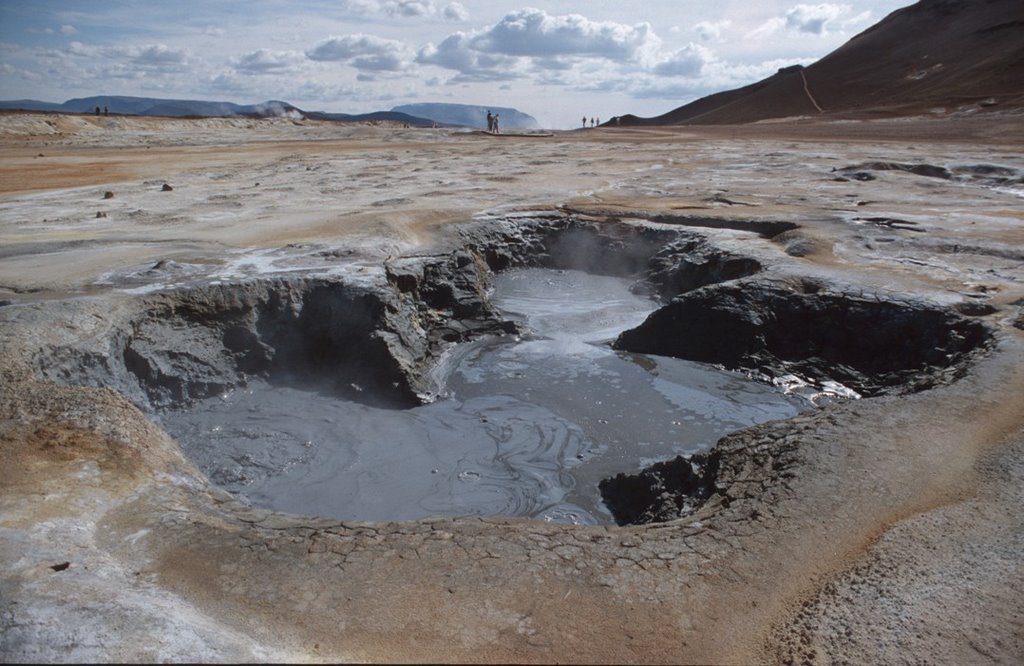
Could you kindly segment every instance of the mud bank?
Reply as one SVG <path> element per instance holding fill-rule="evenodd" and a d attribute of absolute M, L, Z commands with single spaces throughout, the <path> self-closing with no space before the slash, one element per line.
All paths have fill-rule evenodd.
<path fill-rule="evenodd" d="M 437 255 L 389 258 L 375 277 L 368 279 L 285 277 L 228 284 L 200 284 L 138 298 L 125 319 L 111 322 L 104 350 L 68 346 L 38 350 L 34 360 L 41 376 L 70 384 L 114 388 L 150 413 L 184 409 L 194 402 L 218 396 L 257 379 L 272 386 L 306 388 L 377 407 L 406 408 L 434 400 L 445 390 L 434 367 L 454 343 L 521 332 L 519 324 L 502 318 L 491 302 L 488 290 L 495 271 L 535 266 L 633 278 L 637 289 L 668 301 L 641 325 L 620 335 L 613 345 L 619 350 L 692 360 L 740 371 L 791 390 L 805 389 L 815 401 L 918 391 L 962 377 L 971 359 L 991 344 L 991 330 L 951 309 L 891 294 L 842 291 L 811 279 L 780 280 L 762 277 L 760 261 L 721 250 L 693 231 L 679 230 L 679 223 L 585 219 L 571 213 L 555 212 L 485 220 L 457 229 L 463 247 Z M 694 512 L 714 494 L 725 497 L 729 484 L 719 485 L 719 450 L 658 464 L 635 476 L 628 467 L 599 485 L 604 501 L 619 524 L 673 520 Z M 754 226 L 767 237 L 793 230 L 792 224 Z M 533 506 L 534 499 L 518 499 L 511 506 Z M 393 516 L 416 515 L 396 506 Z M 302 506 L 290 499 L 283 506 Z"/>
<path fill-rule="evenodd" d="M 0 652 L 5 661 L 381 661 L 705 663 L 987 661 L 1014 663 L 1021 652 L 1020 434 L 1024 425 L 1015 396 L 1024 392 L 1019 186 L 1007 180 L 1022 173 L 1019 117 L 888 123 L 796 123 L 714 129 L 593 131 L 525 141 L 397 130 L 309 136 L 305 127 L 252 144 L 255 127 L 222 141 L 210 131 L 194 149 L 178 128 L 136 150 L 109 150 L 113 135 L 64 136 L 52 145 L 27 137 L 4 147 L 0 281 L 0 545 Z M 810 387 L 828 346 L 808 328 L 794 348 L 776 343 L 773 317 L 799 320 L 817 309 L 843 322 L 842 303 L 902 320 L 916 313 L 953 328 L 909 329 L 952 353 L 953 373 L 924 353 L 876 368 L 843 361 L 871 398 L 822 400 L 820 409 L 730 433 L 712 449 L 718 469 L 691 458 L 653 469 L 628 493 L 637 526 L 574 526 L 508 518 L 438 519 L 364 523 L 259 510 L 216 489 L 151 419 L 166 407 L 239 382 L 289 382 L 284 360 L 323 380 L 331 393 L 354 392 L 364 355 L 395 372 L 375 388 L 399 404 L 433 400 L 429 369 L 451 344 L 504 331 L 477 295 L 494 269 L 533 262 L 586 267 L 588 253 L 619 259 L 669 310 L 683 306 L 713 318 L 717 291 L 747 336 L 737 367 L 783 380 L 795 368 Z M 352 311 L 354 336 L 307 334 L 300 310 L 311 304 L 339 324 Z M 539 231 L 530 221 L 582 229 L 588 252 L 555 252 L 557 235 Z M 953 333 L 971 340 L 971 321 L 990 331 L 974 352 Z M 1015 173 L 987 178 L 961 165 L 1003 166 Z M 744 301 L 738 289 L 765 291 L 768 304 Z M 659 252 L 688 247 L 684 261 Z M 253 293 L 234 303 L 230 287 Z M 952 175 L 924 176 L 922 164 Z M 632 237 L 652 239 L 634 254 Z M 153 312 L 182 326 L 170 331 Z"/>
<path fill-rule="evenodd" d="M 755 278 L 698 290 L 678 298 L 654 314 L 642 326 L 622 334 L 614 344 L 619 349 L 676 356 L 756 373 L 780 382 L 793 377 L 823 386 L 847 387 L 851 396 L 871 396 L 889 392 L 916 391 L 953 380 L 963 373 L 972 354 L 985 346 L 992 332 L 981 322 L 964 317 L 956 309 L 940 307 L 905 295 L 848 291 L 815 280 L 775 281 Z"/>
<path fill-rule="evenodd" d="M 811 406 L 807 400 L 737 374 L 682 360 L 614 352 L 607 342 L 619 332 L 638 323 L 656 306 L 652 299 L 629 291 L 630 280 L 572 270 L 517 269 L 493 276 L 492 305 L 521 326 L 523 335 L 492 336 L 452 346 L 429 372 L 440 388 L 438 400 L 411 408 L 389 409 L 343 399 L 310 381 L 291 387 L 258 380 L 182 409 L 161 412 L 157 418 L 194 462 L 217 484 L 262 508 L 350 520 L 409 520 L 435 515 L 515 516 L 577 524 L 607 524 L 611 519 L 596 490 L 604 475 L 638 468 L 650 462 L 707 449 L 724 434 L 765 420 L 787 418 Z"/>
<path fill-rule="evenodd" d="M 397 405 L 423 403 L 437 396 L 428 371 L 451 343 L 518 332 L 516 323 L 500 318 L 487 294 L 493 272 L 526 267 L 569 268 L 594 274 L 636 278 L 638 289 L 670 294 L 757 271 L 758 261 L 715 248 L 701 236 L 664 227 L 588 221 L 569 214 L 551 213 L 487 219 L 459 228 L 462 248 L 437 254 L 389 258 L 373 271 L 339 272 L 333 277 L 295 275 L 235 282 L 211 281 L 193 273 L 158 294 L 138 296 L 106 324 L 111 328 L 102 342 L 91 337 L 32 351 L 36 366 L 44 377 L 65 383 L 116 388 L 145 410 L 160 410 L 216 395 L 255 376 L 282 384 L 304 381 L 328 385 L 345 397 Z M 135 275 L 112 279 L 134 284 Z"/>

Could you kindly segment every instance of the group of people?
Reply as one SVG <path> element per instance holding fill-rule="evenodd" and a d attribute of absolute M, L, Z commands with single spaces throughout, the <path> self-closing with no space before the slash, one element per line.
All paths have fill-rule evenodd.
<path fill-rule="evenodd" d="M 491 133 L 500 133 L 499 126 L 499 114 L 492 114 L 490 110 L 488 110 L 487 115 L 487 131 Z"/>
<path fill-rule="evenodd" d="M 500 133 L 499 126 L 499 115 L 488 110 L 486 115 L 487 121 L 487 132 L 496 134 Z M 583 128 L 587 128 L 589 123 L 589 127 L 592 128 L 600 126 L 600 119 L 595 117 L 588 118 L 587 116 L 583 116 L 582 121 Z M 620 125 L 620 117 L 616 117 L 612 119 L 616 125 Z"/>
<path fill-rule="evenodd" d="M 589 119 L 589 127 L 593 128 L 601 125 L 599 118 L 593 118 L 593 117 Z M 617 116 L 612 119 L 613 123 L 618 127 L 621 123 L 621 116 Z M 588 119 L 585 115 L 582 119 L 582 124 L 583 128 L 588 128 Z"/>

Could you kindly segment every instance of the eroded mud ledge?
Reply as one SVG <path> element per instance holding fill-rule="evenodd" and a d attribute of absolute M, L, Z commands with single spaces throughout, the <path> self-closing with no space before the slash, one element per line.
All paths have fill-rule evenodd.
<path fill-rule="evenodd" d="M 705 206 L 701 218 L 720 218 L 744 201 L 739 219 L 793 219 L 802 226 L 773 237 L 725 225 L 696 229 L 714 245 L 701 263 L 724 265 L 722 255 L 758 265 L 704 284 L 693 283 L 662 295 L 687 300 L 741 286 L 793 292 L 794 308 L 806 283 L 855 298 L 879 292 L 944 313 L 954 309 L 994 330 L 981 353 L 962 355 L 954 381 L 907 394 L 879 381 L 881 394 L 735 433 L 718 444 L 719 470 L 707 502 L 682 519 L 631 527 L 579 528 L 504 519 L 425 520 L 406 523 L 354 524 L 256 511 L 212 488 L 138 409 L 116 391 L 63 384 L 73 374 L 99 386 L 117 371 L 139 405 L 174 399 L 173 380 L 151 394 L 122 360 L 135 323 L 155 342 L 178 334 L 150 323 L 146 306 L 174 314 L 168 294 L 141 297 L 123 292 L 179 275 L 155 260 L 139 264 L 159 275 L 104 283 L 88 295 L 70 298 L 23 277 L 0 311 L 0 426 L 3 557 L 10 565 L 0 582 L 4 658 L 14 660 L 601 661 L 726 663 L 840 658 L 855 654 L 889 662 L 911 653 L 949 662 L 970 661 L 976 647 L 996 656 L 1019 654 L 1020 534 L 1020 413 L 1012 397 L 1024 390 L 1020 265 L 1011 259 L 1017 215 L 1008 196 L 903 171 L 874 171 L 875 180 L 837 182 L 829 167 L 886 159 L 904 164 L 909 146 L 833 147 L 842 159 L 773 142 L 771 163 L 734 170 L 728 160 L 764 152 L 760 137 L 754 145 L 714 142 L 699 167 L 727 175 L 732 193 L 709 192 L 693 174 L 674 167 L 645 172 L 628 187 L 674 193 L 671 203 L 638 194 L 620 206 L 607 203 L 622 192 L 606 188 L 602 205 L 573 203 L 580 215 L 614 207 L 621 219 L 653 219 L 667 208 Z M 294 293 L 298 302 L 327 284 L 331 302 L 351 303 L 370 293 L 388 321 L 420 320 L 425 364 L 433 345 L 471 335 L 476 316 L 452 318 L 445 307 L 414 308 L 424 284 L 417 262 L 461 262 L 469 285 L 488 258 L 474 236 L 435 231 L 440 240 L 421 257 L 367 257 L 336 240 L 318 266 L 333 274 L 253 280 L 253 294 Z M 257 329 L 266 348 L 239 334 L 238 354 L 217 351 L 209 387 L 184 385 L 183 392 L 212 390 L 220 373 L 275 372 L 271 328 Z M 200 323 L 183 309 L 178 320 L 211 349 L 222 350 L 225 331 L 253 314 Z M 166 346 L 135 339 L 146 366 L 176 372 Z M 929 162 L 950 166 L 977 161 L 954 148 L 929 146 Z M 659 135 L 637 153 L 617 150 L 617 159 L 647 163 L 666 139 Z M 270 320 L 285 321 L 294 314 L 258 297 L 251 300 Z M 177 253 L 182 283 L 202 280 L 202 261 L 187 265 Z M 792 197 L 778 188 L 776 162 L 794 173 Z M 758 342 L 750 359 L 793 360 Z M 549 196 L 539 179 L 532 180 L 529 201 Z M 435 303 L 459 303 L 459 293 L 438 291 Z M 232 301 L 212 286 L 199 301 Z M 29 260 L 14 254 L 5 281 Z M 430 390 L 427 384 L 397 395 L 403 401 Z M 523 162 L 549 149 L 532 142 Z M 276 163 L 258 175 L 264 182 L 281 169 Z M 351 359 L 340 352 L 326 358 L 343 365 Z M 706 149 L 687 144 L 683 152 L 695 156 Z M 61 205 L 78 193 L 51 195 Z M 135 195 L 118 190 L 117 205 Z M 588 174 L 576 189 L 594 187 Z"/>
<path fill-rule="evenodd" d="M 329 278 L 298 275 L 210 284 L 199 281 L 128 301 L 123 316 L 111 318 L 111 329 L 102 342 L 91 338 L 33 350 L 34 363 L 44 377 L 70 384 L 105 386 L 119 390 L 144 410 L 159 410 L 215 395 L 258 375 L 279 383 L 302 382 L 326 386 L 345 397 L 401 406 L 432 399 L 436 392 L 428 371 L 449 343 L 516 332 L 516 324 L 500 319 L 487 298 L 491 272 L 530 266 L 579 269 L 590 273 L 635 277 L 639 288 L 670 294 L 750 274 L 761 269 L 758 261 L 715 248 L 702 236 L 665 227 L 587 221 L 557 212 L 479 222 L 459 229 L 461 248 L 436 254 L 387 258 L 373 273 Z"/>
<path fill-rule="evenodd" d="M 302 380 L 329 385 L 341 395 L 399 405 L 433 398 L 428 369 L 448 344 L 484 335 L 516 333 L 516 324 L 502 320 L 489 303 L 487 291 L 491 272 L 529 266 L 578 269 L 589 273 L 634 277 L 638 288 L 657 293 L 668 302 L 638 328 L 623 333 L 614 345 L 620 350 L 665 355 L 722 365 L 778 381 L 793 377 L 823 385 L 840 384 L 863 396 L 914 391 L 951 381 L 963 373 L 970 354 L 986 346 L 991 334 L 984 324 L 961 315 L 957 308 L 929 304 L 919 298 L 831 285 L 817 278 L 762 276 L 760 261 L 719 249 L 698 234 L 655 225 L 579 219 L 571 214 L 529 215 L 462 228 L 463 247 L 443 254 L 388 258 L 381 279 L 287 277 L 184 286 L 136 299 L 126 320 L 114 323 L 105 349 L 90 348 L 80 340 L 33 351 L 34 363 L 44 377 L 72 384 L 104 386 L 117 389 L 142 408 L 159 410 L 215 395 L 258 375 L 283 383 Z"/>
<path fill-rule="evenodd" d="M 517 332 L 516 323 L 502 320 L 489 302 L 487 291 L 492 272 L 530 265 L 636 278 L 637 288 L 659 294 L 667 302 L 642 325 L 621 335 L 614 345 L 620 350 L 671 356 L 721 365 L 778 383 L 797 382 L 847 398 L 914 392 L 950 382 L 964 374 L 971 359 L 991 345 L 991 329 L 953 309 L 891 294 L 845 291 L 816 279 L 765 277 L 758 259 L 731 254 L 674 220 L 670 224 L 580 217 L 570 212 L 534 212 L 457 228 L 462 247 L 443 254 L 388 258 L 376 279 L 284 277 L 227 284 L 197 284 L 139 298 L 125 318 L 112 320 L 104 349 L 83 348 L 80 341 L 35 351 L 34 362 L 41 376 L 66 383 L 114 388 L 148 413 L 177 408 L 222 393 L 258 376 L 278 385 L 314 386 L 345 398 L 382 406 L 401 407 L 432 400 L 440 390 L 429 371 L 450 343 Z M 696 511 L 713 496 L 728 501 L 731 482 L 727 469 L 749 465 L 748 451 L 724 448 L 655 465 L 636 476 L 627 471 L 601 483 L 601 492 L 620 525 L 675 520 Z M 794 230 L 795 225 L 724 223 L 719 226 L 747 227 L 767 236 Z"/>

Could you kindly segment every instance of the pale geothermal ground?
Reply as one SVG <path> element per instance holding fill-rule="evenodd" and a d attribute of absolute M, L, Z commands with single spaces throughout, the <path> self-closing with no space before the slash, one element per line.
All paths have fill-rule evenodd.
<path fill-rule="evenodd" d="M 1016 663 L 1024 651 L 1024 116 L 992 113 L 883 121 L 794 121 L 724 128 L 600 129 L 530 136 L 287 121 L 132 119 L 20 114 L 0 115 L 0 543 L 0 660 L 9 661 L 437 661 L 753 663 Z M 225 281 L 296 271 L 373 279 L 389 257 L 444 250 L 454 244 L 453 224 L 523 210 L 567 210 L 604 219 L 661 213 L 727 220 L 783 220 L 800 226 L 781 240 L 733 229 L 696 229 L 721 246 L 761 258 L 769 270 L 913 295 L 975 316 L 995 329 L 996 345 L 955 382 L 919 393 L 841 402 L 737 435 L 747 448 L 783 442 L 796 454 L 782 477 L 757 466 L 734 502 L 712 502 L 687 519 L 639 527 L 579 527 L 511 519 L 435 519 L 402 523 L 350 524 L 252 509 L 211 486 L 171 440 L 116 391 L 49 383 L 34 360 L 40 350 L 100 339 L 133 298 L 184 282 Z M 870 163 L 943 166 L 951 179 L 892 169 L 866 169 L 875 179 L 837 178 L 841 169 Z"/>

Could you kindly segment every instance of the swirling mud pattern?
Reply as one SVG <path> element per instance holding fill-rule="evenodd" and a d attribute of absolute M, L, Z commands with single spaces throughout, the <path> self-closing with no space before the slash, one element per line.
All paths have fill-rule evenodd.
<path fill-rule="evenodd" d="M 628 280 L 569 271 L 526 269 L 497 276 L 493 302 L 508 316 L 521 321 L 530 332 L 521 338 L 493 337 L 454 346 L 435 370 L 447 394 L 434 403 L 409 409 L 388 409 L 340 399 L 326 391 L 256 382 L 163 416 L 163 424 L 214 482 L 264 507 L 298 513 L 361 520 L 403 520 L 435 515 L 504 515 L 582 524 L 613 522 L 596 489 L 601 478 L 674 456 L 708 449 L 721 435 L 744 426 L 792 415 L 811 405 L 805 400 L 711 366 L 673 359 L 612 351 L 608 342 L 624 329 L 641 323 L 657 304 L 630 291 Z"/>

